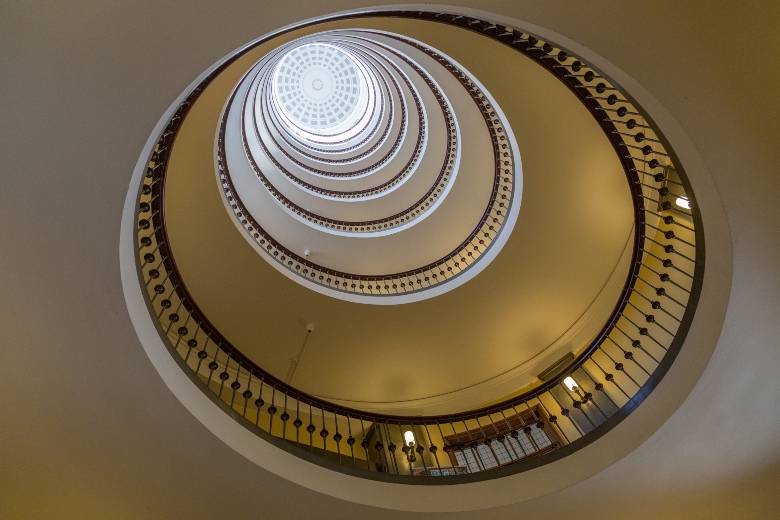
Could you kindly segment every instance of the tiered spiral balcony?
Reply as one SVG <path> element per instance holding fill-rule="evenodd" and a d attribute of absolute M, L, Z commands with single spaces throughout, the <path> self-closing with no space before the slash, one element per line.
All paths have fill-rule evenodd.
<path fill-rule="evenodd" d="M 333 470 L 380 480 L 461 483 L 525 471 L 575 452 L 614 428 L 644 400 L 665 375 L 683 345 L 699 296 L 704 265 L 702 224 L 686 174 L 658 127 L 618 84 L 568 50 L 522 29 L 464 16 L 412 10 L 342 16 L 288 30 L 248 46 L 226 60 L 190 92 L 157 139 L 138 198 L 137 266 L 149 309 L 170 352 L 198 386 L 259 438 Z M 468 45 L 489 55 L 489 62 L 468 52 Z"/>

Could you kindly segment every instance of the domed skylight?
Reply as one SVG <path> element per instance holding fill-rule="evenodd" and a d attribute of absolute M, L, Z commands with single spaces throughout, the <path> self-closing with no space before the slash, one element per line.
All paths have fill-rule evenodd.
<path fill-rule="evenodd" d="M 363 115 L 368 102 L 367 83 L 363 69 L 352 57 L 335 46 L 323 43 L 312 43 L 295 47 L 280 59 L 275 72 L 273 82 L 273 93 L 279 108 L 284 115 L 293 125 L 306 132 L 332 135 L 346 129 Z"/>

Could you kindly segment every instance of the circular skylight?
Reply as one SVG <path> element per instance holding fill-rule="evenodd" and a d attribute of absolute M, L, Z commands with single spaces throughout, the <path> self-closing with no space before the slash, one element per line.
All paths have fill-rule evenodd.
<path fill-rule="evenodd" d="M 280 109 L 290 122 L 302 130 L 315 133 L 322 132 L 331 133 L 353 120 L 353 114 L 359 118 L 367 103 L 367 82 L 362 69 L 350 55 L 333 45 L 322 43 L 312 43 L 295 47 L 281 58 L 275 71 L 273 83 L 273 92 Z"/>

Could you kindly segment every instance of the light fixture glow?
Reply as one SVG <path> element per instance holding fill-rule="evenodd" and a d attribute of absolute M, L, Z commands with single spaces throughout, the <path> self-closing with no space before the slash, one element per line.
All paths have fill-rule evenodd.
<path fill-rule="evenodd" d="M 690 204 L 687 198 L 679 197 L 675 201 L 678 206 L 686 209 L 690 209 Z"/>
<path fill-rule="evenodd" d="M 564 379 L 564 383 L 570 391 L 575 391 L 575 389 L 579 387 L 578 386 L 575 380 L 570 376 Z"/>
<path fill-rule="evenodd" d="M 407 445 L 413 445 L 415 441 L 415 439 L 414 435 L 412 431 L 406 431 L 404 434 L 404 439 Z"/>

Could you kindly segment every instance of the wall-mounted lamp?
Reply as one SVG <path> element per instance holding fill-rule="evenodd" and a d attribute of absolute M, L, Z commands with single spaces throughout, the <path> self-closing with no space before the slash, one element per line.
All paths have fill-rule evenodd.
<path fill-rule="evenodd" d="M 563 383 L 570 391 L 575 393 L 580 399 L 580 405 L 586 403 L 593 398 L 593 395 L 581 388 L 574 378 L 569 376 L 564 379 Z M 579 406 L 579 405 L 575 403 L 575 406 Z"/>
<path fill-rule="evenodd" d="M 575 393 L 581 399 L 583 404 L 587 402 L 591 395 L 586 392 L 584 396 L 580 391 L 580 387 L 574 378 L 569 376 L 564 379 L 564 385 L 571 391 Z"/>
<path fill-rule="evenodd" d="M 690 209 L 690 204 L 688 199 L 682 197 L 678 197 L 675 202 L 677 206 L 687 209 Z"/>
<path fill-rule="evenodd" d="M 415 437 L 413 431 L 407 431 L 404 433 L 405 449 L 403 450 L 407 455 L 408 459 L 410 463 L 416 461 L 415 450 Z"/>

